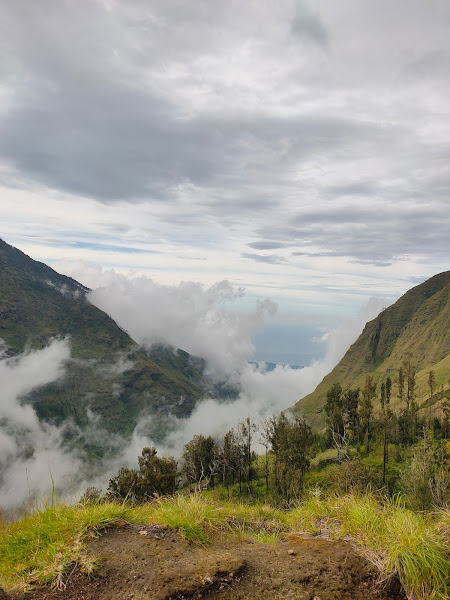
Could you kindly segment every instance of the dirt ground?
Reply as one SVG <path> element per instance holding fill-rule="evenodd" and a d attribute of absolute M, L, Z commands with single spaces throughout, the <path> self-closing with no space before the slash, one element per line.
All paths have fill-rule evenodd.
<path fill-rule="evenodd" d="M 139 526 L 124 524 L 111 530 L 88 544 L 88 554 L 100 557 L 100 567 L 96 575 L 86 579 L 75 567 L 69 575 L 64 590 L 38 589 L 24 596 L 20 596 L 20 600 L 181 600 L 189 598 L 197 599 L 226 600 L 404 600 L 404 596 L 395 584 L 391 584 L 389 589 L 377 582 L 377 573 L 367 561 L 356 554 L 348 543 L 327 541 L 322 539 L 285 539 L 269 544 L 224 541 L 205 546 L 190 544 L 174 531 L 157 525 Z"/>

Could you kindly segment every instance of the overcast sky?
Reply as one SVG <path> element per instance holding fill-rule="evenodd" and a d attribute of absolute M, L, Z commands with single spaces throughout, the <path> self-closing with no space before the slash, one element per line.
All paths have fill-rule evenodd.
<path fill-rule="evenodd" d="M 0 237 L 38 259 L 81 279 L 87 264 L 146 274 L 160 284 L 176 284 L 185 279 L 210 285 L 224 279 L 247 290 L 247 299 L 269 297 L 279 303 L 279 318 L 309 327 L 338 315 L 352 315 L 373 295 L 396 297 L 433 274 L 449 269 L 450 107 L 450 2 L 443 0 L 316 0 L 308 2 L 285 0 L 222 1 L 208 0 L 0 0 Z"/>

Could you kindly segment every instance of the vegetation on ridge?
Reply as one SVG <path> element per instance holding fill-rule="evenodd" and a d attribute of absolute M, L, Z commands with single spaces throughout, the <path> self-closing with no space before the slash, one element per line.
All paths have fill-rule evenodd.
<path fill-rule="evenodd" d="M 153 413 L 159 416 L 159 434 L 164 416 L 170 413 L 182 418 L 189 415 L 199 400 L 207 394 L 222 395 L 203 375 L 204 362 L 180 350 L 158 346 L 145 351 L 110 317 L 87 300 L 88 288 L 68 277 L 59 274 L 45 264 L 33 260 L 20 251 L 0 240 L 0 344 L 5 345 L 7 355 L 14 356 L 28 348 L 39 349 L 47 345 L 50 339 L 67 337 L 70 341 L 71 359 L 66 366 L 64 378 L 33 391 L 27 400 L 32 403 L 40 419 L 60 423 L 70 421 L 83 430 L 89 425 L 88 408 L 100 421 L 99 425 L 108 432 L 127 436 L 131 434 L 142 412 Z M 91 442 L 87 446 L 92 459 L 106 451 L 101 445 L 93 447 Z M 151 434 L 157 440 L 158 429 Z"/>
<path fill-rule="evenodd" d="M 375 383 L 380 384 L 389 374 L 396 373 L 404 360 L 409 360 L 416 368 L 416 395 L 426 398 L 428 390 L 428 373 L 431 369 L 435 372 L 437 384 L 436 389 L 442 384 L 447 385 L 450 369 L 450 341 L 448 337 L 450 329 L 450 271 L 446 271 L 431 278 L 407 292 L 395 303 L 384 310 L 374 319 L 366 324 L 364 330 L 339 363 L 323 380 L 312 393 L 299 400 L 292 409 L 306 417 L 316 428 L 323 429 L 326 424 L 326 415 L 324 410 L 327 392 L 334 383 L 339 383 L 343 389 L 362 388 L 367 374 L 373 377 Z"/>

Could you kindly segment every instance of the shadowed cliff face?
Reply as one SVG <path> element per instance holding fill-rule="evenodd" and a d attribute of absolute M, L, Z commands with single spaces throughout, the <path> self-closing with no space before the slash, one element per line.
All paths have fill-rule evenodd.
<path fill-rule="evenodd" d="M 417 370 L 417 385 L 425 390 L 428 373 L 431 369 L 435 371 L 437 383 L 447 382 L 450 371 L 450 270 L 430 278 L 422 284 L 411 289 L 394 304 L 383 311 L 373 320 L 367 323 L 362 333 L 335 368 L 326 376 L 313 393 L 299 400 L 293 408 L 305 415 L 318 427 L 325 426 L 325 414 L 323 410 L 328 389 L 336 382 L 340 383 L 344 389 L 362 387 L 366 374 L 373 374 L 376 381 L 381 383 L 389 374 L 395 379 L 397 370 L 405 360 L 410 361 Z"/>

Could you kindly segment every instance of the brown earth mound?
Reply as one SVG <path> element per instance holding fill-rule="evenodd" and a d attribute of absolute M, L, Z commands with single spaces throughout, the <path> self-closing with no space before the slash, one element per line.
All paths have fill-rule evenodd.
<path fill-rule="evenodd" d="M 0 600 L 9 600 L 10 597 L 8 596 L 4 590 L 0 587 Z"/>
<path fill-rule="evenodd" d="M 154 525 L 138 526 L 126 525 L 112 529 L 89 544 L 88 553 L 101 558 L 99 571 L 91 578 L 84 577 L 75 567 L 66 580 L 66 588 L 61 590 L 38 589 L 20 598 L 30 600 L 182 600 L 188 598 L 226 600 L 404 600 L 404 595 L 392 586 L 388 589 L 377 582 L 377 573 L 367 561 L 356 554 L 347 542 L 333 542 L 321 539 L 286 539 L 270 544 L 222 541 L 209 546 L 200 546 L 189 543 L 173 530 Z"/>

